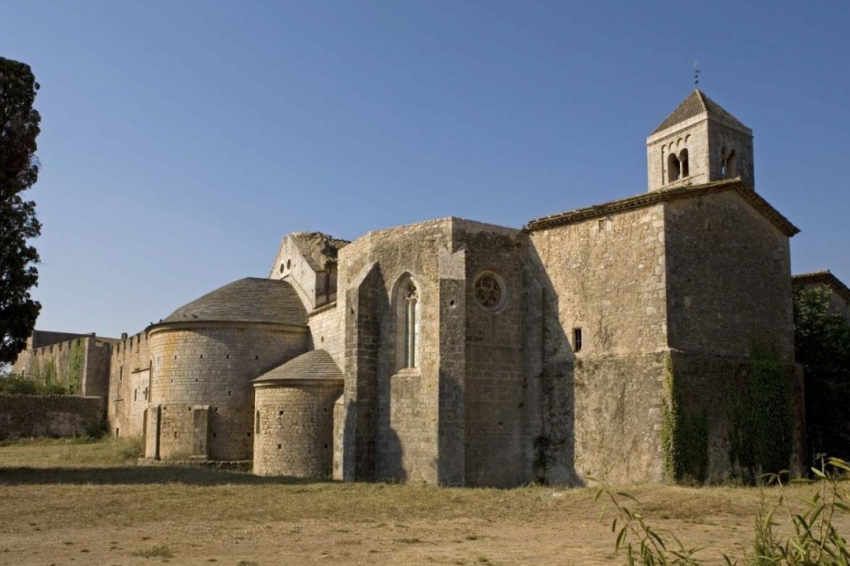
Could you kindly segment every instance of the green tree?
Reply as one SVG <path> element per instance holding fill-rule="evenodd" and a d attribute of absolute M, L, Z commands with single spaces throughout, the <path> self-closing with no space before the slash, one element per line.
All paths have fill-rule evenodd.
<path fill-rule="evenodd" d="M 22 199 L 21 193 L 32 186 L 37 181 L 39 165 L 35 156 L 40 117 L 33 105 L 39 87 L 29 65 L 0 57 L 0 363 L 12 361 L 25 346 L 26 340 L 33 330 L 41 305 L 30 297 L 30 289 L 37 285 L 38 273 L 35 266 L 39 261 L 37 250 L 26 242 L 40 235 L 41 226 L 36 217 L 35 202 Z"/>
<path fill-rule="evenodd" d="M 799 288 L 795 294 L 794 308 L 796 361 L 804 368 L 807 442 L 810 455 L 825 454 L 850 460 L 850 324 L 840 315 L 830 310 L 829 305 L 831 291 L 824 287 Z"/>

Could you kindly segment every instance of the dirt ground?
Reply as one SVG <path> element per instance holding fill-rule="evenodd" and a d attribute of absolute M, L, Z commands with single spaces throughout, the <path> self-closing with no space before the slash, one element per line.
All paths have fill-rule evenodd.
<path fill-rule="evenodd" d="M 595 489 L 565 489 L 535 486 L 509 490 L 445 488 L 419 485 L 351 484 L 260 478 L 242 473 L 175 467 L 139 467 L 120 463 L 114 448 L 102 443 L 87 445 L 43 442 L 0 447 L 0 565 L 146 565 L 164 563 L 192 565 L 263 566 L 314 564 L 480 564 L 590 565 L 626 563 L 623 555 L 613 555 L 614 540 L 609 521 L 601 519 L 603 501 L 594 501 Z M 740 557 L 751 544 L 755 516 L 762 492 L 751 488 L 685 488 L 643 484 L 628 489 L 641 503 L 625 502 L 643 514 L 653 526 L 669 529 L 688 547 L 705 547 L 699 554 L 706 564 L 722 564 L 721 552 Z M 813 487 L 795 487 L 789 492 L 798 498 L 810 494 Z M 778 491 L 769 488 L 764 495 L 771 504 L 777 500 Z M 839 530 L 848 531 L 846 521 Z"/>

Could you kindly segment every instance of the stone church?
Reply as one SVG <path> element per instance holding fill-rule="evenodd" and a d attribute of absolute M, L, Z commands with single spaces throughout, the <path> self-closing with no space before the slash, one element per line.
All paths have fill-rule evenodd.
<path fill-rule="evenodd" d="M 675 375 L 679 410 L 704 419 L 701 479 L 717 481 L 731 473 L 729 406 L 750 366 L 753 343 L 769 345 L 782 363 L 794 401 L 793 465 L 799 466 L 803 447 L 802 374 L 794 359 L 790 240 L 799 230 L 755 191 L 752 130 L 696 89 L 647 137 L 648 192 L 629 198 L 535 219 L 519 230 L 451 217 L 367 233 L 350 243 L 316 232 L 285 235 L 266 278 L 244 278 L 201 296 L 135 336 L 101 340 L 109 371 L 85 373 L 92 391 L 104 391 L 109 428 L 115 436 L 142 436 L 145 458 L 167 460 L 253 461 L 254 473 L 362 481 L 405 481 L 474 486 L 515 486 L 536 480 L 579 485 L 608 469 L 614 482 L 669 481 L 663 417 L 673 400 L 670 377 Z M 16 370 L 31 376 L 48 346 L 34 344 L 20 356 Z"/>

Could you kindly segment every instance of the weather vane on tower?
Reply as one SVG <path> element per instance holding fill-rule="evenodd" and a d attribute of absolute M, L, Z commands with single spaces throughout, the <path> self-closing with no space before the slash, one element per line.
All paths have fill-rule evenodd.
<path fill-rule="evenodd" d="M 701 71 L 698 68 L 698 61 L 695 60 L 692 65 L 692 66 L 694 70 L 694 84 L 697 85 L 699 84 L 699 75 Z"/>

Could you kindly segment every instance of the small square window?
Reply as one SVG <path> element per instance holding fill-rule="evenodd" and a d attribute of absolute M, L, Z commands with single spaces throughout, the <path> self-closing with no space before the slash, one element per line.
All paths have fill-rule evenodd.
<path fill-rule="evenodd" d="M 573 328 L 573 340 L 574 352 L 580 352 L 582 349 L 582 328 Z"/>

